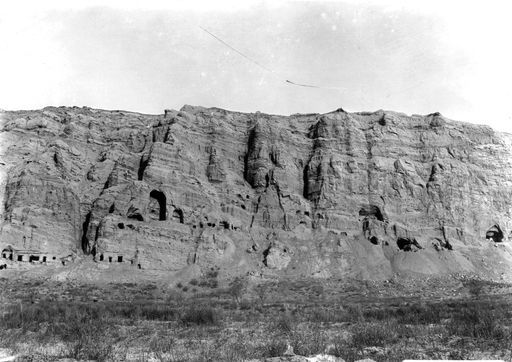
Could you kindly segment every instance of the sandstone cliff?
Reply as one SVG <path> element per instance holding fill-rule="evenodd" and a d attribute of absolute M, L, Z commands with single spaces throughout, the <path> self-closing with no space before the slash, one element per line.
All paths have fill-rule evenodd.
<path fill-rule="evenodd" d="M 98 110 L 89 108 L 48 107 L 42 110 L 2 112 L 0 140 L 1 214 L 0 244 L 1 256 L 14 262 L 59 263 L 84 258 L 108 265 L 120 263 L 133 266 L 133 273 L 156 269 L 171 274 L 194 264 L 202 270 L 219 267 L 238 273 L 331 277 L 388 278 L 394 274 L 444 274 L 466 272 L 508 277 L 512 264 L 512 203 L 512 137 L 486 127 L 451 121 L 436 113 L 425 116 L 411 116 L 387 111 L 348 113 L 341 109 L 330 113 L 283 116 L 231 112 L 220 109 L 185 106 L 179 111 L 169 110 L 162 115 L 145 115 L 131 112 Z"/>

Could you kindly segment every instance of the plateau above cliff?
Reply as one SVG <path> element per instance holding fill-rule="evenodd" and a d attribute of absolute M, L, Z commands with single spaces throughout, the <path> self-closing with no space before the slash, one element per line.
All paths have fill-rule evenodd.
<path fill-rule="evenodd" d="M 422 116 L 385 111 L 349 113 L 341 109 L 329 113 L 284 116 L 232 112 L 215 108 L 184 106 L 180 111 L 168 110 L 162 115 L 68 107 L 50 107 L 35 111 L 5 111 L 1 113 L 0 138 L 0 244 L 1 256 L 13 267 L 32 264 L 64 264 L 77 260 L 93 260 L 109 268 L 124 265 L 135 274 L 148 270 L 174 274 L 191 267 L 201 271 L 226 269 L 230 274 L 273 275 L 386 279 L 395 274 L 436 275 L 471 273 L 512 278 L 512 137 L 486 127 L 448 120 L 439 113 Z"/>

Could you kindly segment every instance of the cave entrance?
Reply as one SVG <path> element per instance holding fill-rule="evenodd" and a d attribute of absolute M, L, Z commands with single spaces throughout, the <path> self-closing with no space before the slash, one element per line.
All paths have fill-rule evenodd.
<path fill-rule="evenodd" d="M 384 221 L 384 216 L 379 207 L 374 205 L 365 205 L 360 209 L 359 214 L 361 216 L 369 217 L 373 217 L 380 221 Z"/>
<path fill-rule="evenodd" d="M 184 222 L 184 218 L 183 211 L 181 209 L 176 208 L 173 212 L 173 218 L 177 219 L 182 225 Z M 202 223 L 201 222 L 201 227 L 203 227 Z"/>
<path fill-rule="evenodd" d="M 2 256 L 4 259 L 13 260 L 13 250 L 9 247 L 3 250 L 2 251 Z"/>
<path fill-rule="evenodd" d="M 130 219 L 132 219 L 137 220 L 143 222 L 141 221 L 145 221 L 144 220 L 143 216 L 139 213 L 134 213 L 130 215 L 128 215 L 129 220 Z"/>
<path fill-rule="evenodd" d="M 400 250 L 407 251 L 415 251 L 418 249 L 422 249 L 416 239 L 404 238 L 398 238 L 397 241 L 397 246 L 398 246 Z"/>
<path fill-rule="evenodd" d="M 164 193 L 160 191 L 156 190 L 152 190 L 150 193 L 150 205 L 149 203 L 150 214 L 152 218 L 162 221 L 166 220 L 167 215 L 166 206 L 166 197 Z"/>
<path fill-rule="evenodd" d="M 486 232 L 486 238 L 495 242 L 502 242 L 504 237 L 504 235 L 498 224 L 494 225 Z"/>

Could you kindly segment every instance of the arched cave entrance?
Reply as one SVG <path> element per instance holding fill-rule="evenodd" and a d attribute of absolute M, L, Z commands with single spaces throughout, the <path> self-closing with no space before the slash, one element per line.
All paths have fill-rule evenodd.
<path fill-rule="evenodd" d="M 2 258 L 4 258 L 12 261 L 13 259 L 13 250 L 10 246 L 2 250 Z"/>
<path fill-rule="evenodd" d="M 178 221 L 183 224 L 184 222 L 184 218 L 183 211 L 181 209 L 175 208 L 173 212 L 173 218 L 174 218 Z M 201 227 L 203 227 L 202 223 L 201 222 Z"/>
<path fill-rule="evenodd" d="M 166 206 L 166 197 L 164 193 L 153 189 L 150 193 L 150 200 L 149 209 L 151 217 L 158 220 L 162 221 L 166 220 L 167 215 Z"/>
<path fill-rule="evenodd" d="M 503 233 L 499 225 L 495 224 L 486 232 L 486 237 L 487 239 L 491 239 L 495 242 L 502 242 L 504 237 Z"/>

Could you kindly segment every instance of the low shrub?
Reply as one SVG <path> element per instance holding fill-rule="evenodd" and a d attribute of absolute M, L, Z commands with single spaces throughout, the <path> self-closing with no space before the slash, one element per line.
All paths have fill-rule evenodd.
<path fill-rule="evenodd" d="M 262 351 L 260 352 L 262 357 L 275 357 L 282 356 L 287 349 L 288 344 L 285 340 L 276 338 L 274 338 L 270 340 L 262 347 Z"/>
<path fill-rule="evenodd" d="M 363 323 L 354 326 L 350 346 L 360 349 L 365 347 L 376 346 L 383 347 L 387 345 L 395 343 L 397 340 L 397 336 L 395 332 L 395 328 L 396 326 L 391 323 Z"/>
<path fill-rule="evenodd" d="M 252 309 L 254 303 L 247 299 L 242 299 L 239 306 L 241 310 L 247 310 Z"/>
<path fill-rule="evenodd" d="M 293 348 L 294 353 L 305 356 L 313 355 L 323 353 L 326 351 L 328 344 L 328 338 L 326 334 L 320 326 L 304 326 L 304 328 L 298 328 L 291 334 L 290 339 L 290 344 Z"/>
<path fill-rule="evenodd" d="M 507 338 L 510 338 L 510 334 L 499 322 L 501 317 L 498 315 L 498 311 L 493 310 L 488 306 L 486 307 L 478 304 L 475 304 L 462 308 L 453 315 L 446 327 L 447 331 L 450 335 L 464 336 L 495 341 L 501 341 Z"/>
<path fill-rule="evenodd" d="M 296 324 L 296 320 L 290 315 L 286 313 L 284 313 L 276 320 L 273 326 L 274 331 L 283 333 L 288 334 L 292 333 L 294 331 Z"/>
<path fill-rule="evenodd" d="M 216 325 L 220 323 L 219 311 L 209 307 L 202 306 L 198 307 L 194 306 L 187 309 L 180 318 L 181 322 L 186 325 Z"/>

